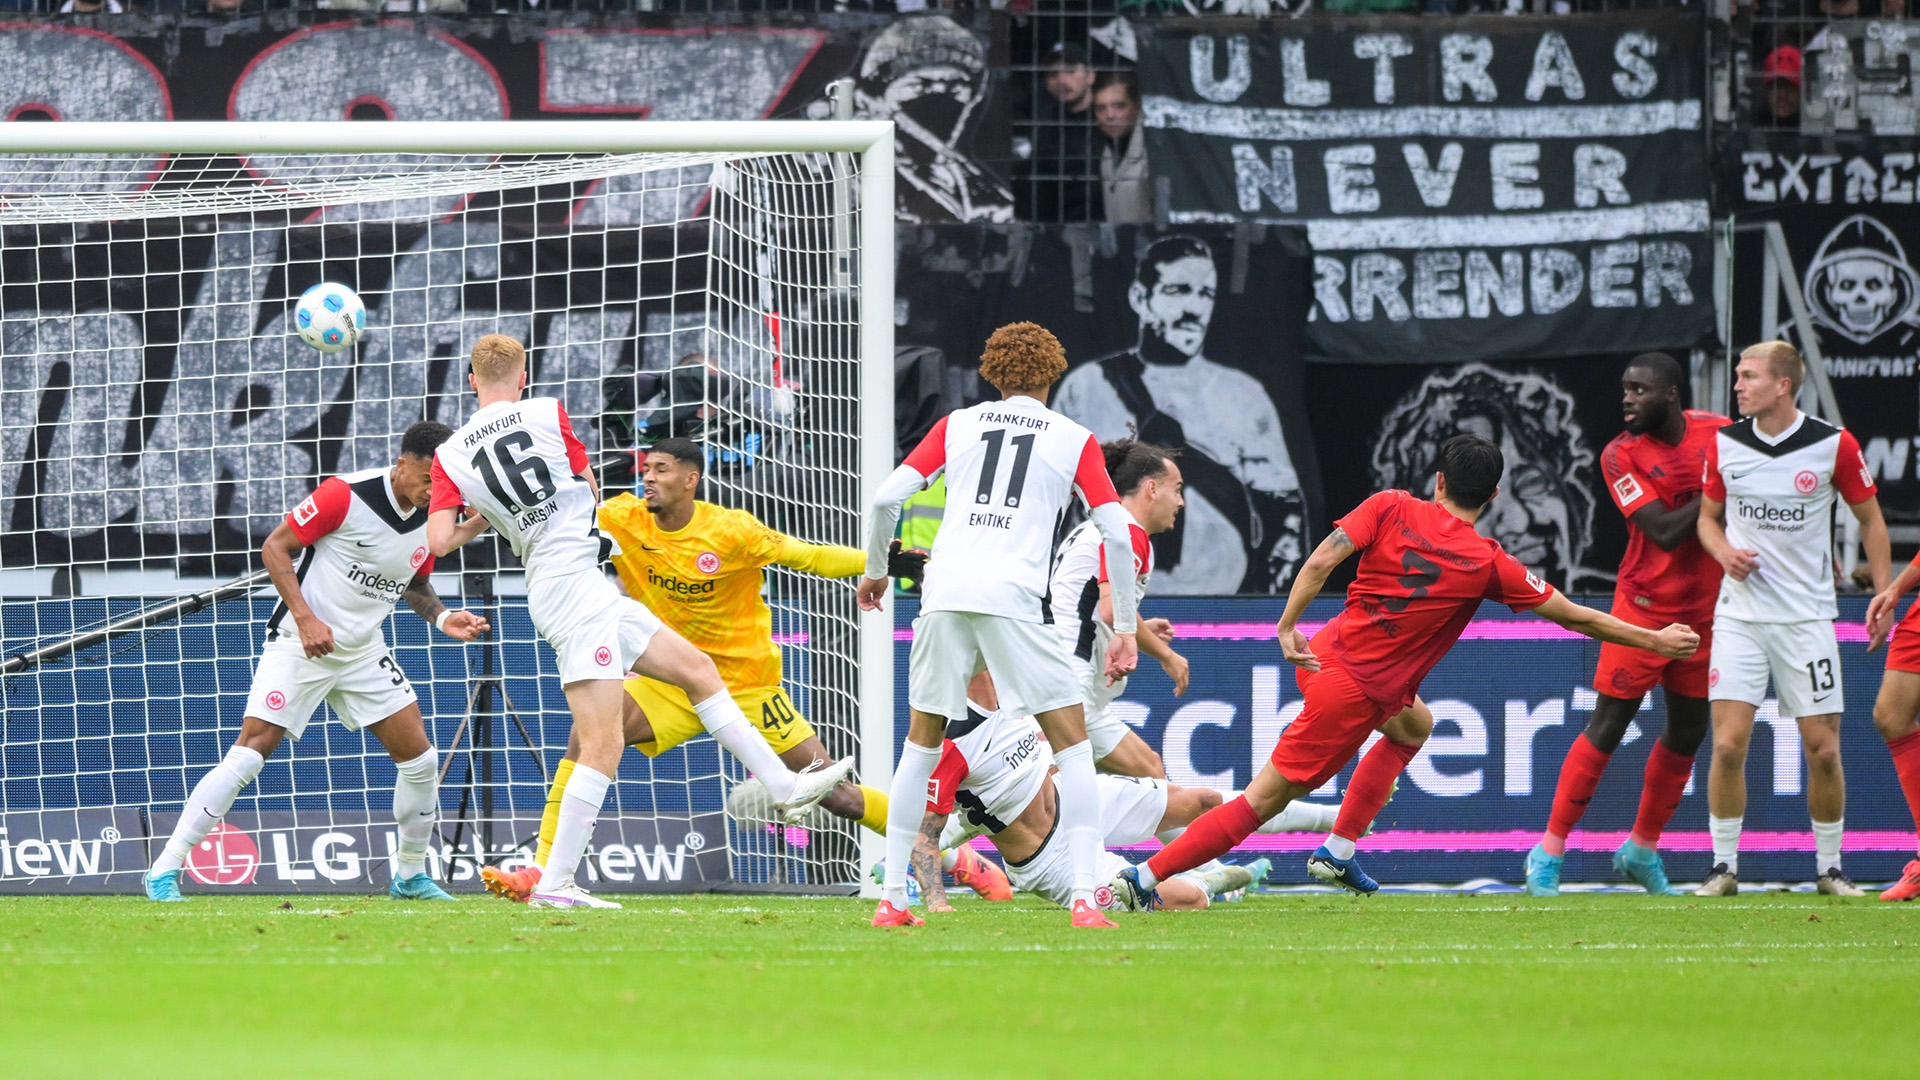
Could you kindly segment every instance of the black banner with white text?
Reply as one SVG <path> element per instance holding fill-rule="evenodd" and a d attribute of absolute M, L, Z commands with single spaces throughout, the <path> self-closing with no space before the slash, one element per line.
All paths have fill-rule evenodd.
<path fill-rule="evenodd" d="M 1212 21 L 1164 23 L 1140 36 L 1140 69 L 1151 158 L 1174 222 L 1237 220 L 1303 222 L 1316 255 L 1316 302 L 1308 332 L 1317 356 L 1372 362 L 1526 359 L 1696 345 L 1712 332 L 1712 273 L 1698 17 L 1676 11 L 1574 18 L 1393 18 L 1291 23 L 1281 35 Z"/>

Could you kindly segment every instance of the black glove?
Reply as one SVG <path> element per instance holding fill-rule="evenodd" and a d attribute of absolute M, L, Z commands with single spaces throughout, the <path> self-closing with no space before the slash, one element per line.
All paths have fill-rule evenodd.
<path fill-rule="evenodd" d="M 888 551 L 888 561 L 887 572 L 890 577 L 907 579 L 916 581 L 923 577 L 928 555 L 926 551 L 919 549 L 903 549 L 901 541 L 896 538 L 890 544 Z"/>

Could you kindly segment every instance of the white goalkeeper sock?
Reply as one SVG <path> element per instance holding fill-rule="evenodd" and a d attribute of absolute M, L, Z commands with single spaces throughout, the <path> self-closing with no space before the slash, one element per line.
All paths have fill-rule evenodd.
<path fill-rule="evenodd" d="M 887 823 L 885 877 L 882 897 L 899 910 L 907 907 L 906 890 L 912 855 L 926 807 L 928 783 L 941 756 L 941 747 L 925 747 L 908 741 L 903 744 L 890 786 Z"/>
<path fill-rule="evenodd" d="M 1841 851 L 1844 829 L 1844 818 L 1830 822 L 1811 821 L 1811 826 L 1815 837 L 1816 851 L 1816 875 L 1824 875 L 1831 869 L 1837 869 L 1841 863 Z"/>
<path fill-rule="evenodd" d="M 1725 864 L 1728 872 L 1738 876 L 1738 846 L 1743 824 L 1743 817 L 1721 818 L 1709 815 L 1709 829 L 1715 865 Z"/>
<path fill-rule="evenodd" d="M 747 721 L 741 709 L 728 693 L 722 691 L 693 706 L 707 732 L 725 747 L 764 785 L 774 802 L 783 803 L 793 795 L 794 774 L 780 760 L 759 730 Z"/>
<path fill-rule="evenodd" d="M 226 814 L 242 789 L 256 778 L 264 765 L 264 758 L 251 748 L 236 745 L 230 749 L 223 760 L 199 780 L 188 796 L 176 825 L 162 853 L 154 861 L 151 872 L 160 873 L 182 869 L 187 856 Z"/>
<path fill-rule="evenodd" d="M 437 751 L 430 746 L 425 753 L 410 761 L 397 763 L 397 776 L 392 808 L 397 827 L 398 846 L 393 876 L 396 881 L 424 873 L 427 846 L 437 818 L 438 772 L 439 760 Z"/>
<path fill-rule="evenodd" d="M 1101 841 L 1099 791 L 1089 742 L 1083 741 L 1073 746 L 1055 751 L 1054 758 L 1059 771 L 1056 782 L 1058 791 L 1058 824 L 1067 841 L 1073 874 L 1073 902 L 1085 900 L 1091 903 L 1097 886 L 1097 868 L 1103 845 Z"/>
<path fill-rule="evenodd" d="M 1338 812 L 1337 806 L 1294 801 L 1290 803 L 1277 814 L 1257 827 L 1256 832 L 1268 834 L 1287 832 L 1305 832 L 1332 831 Z"/>
<path fill-rule="evenodd" d="M 577 865 L 585 850 L 612 779 L 584 765 L 575 764 L 562 797 L 553 843 L 536 892 L 542 892 L 574 881 Z"/>

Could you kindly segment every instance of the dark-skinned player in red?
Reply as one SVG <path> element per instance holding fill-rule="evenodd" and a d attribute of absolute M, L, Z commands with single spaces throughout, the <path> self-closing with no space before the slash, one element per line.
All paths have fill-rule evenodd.
<path fill-rule="evenodd" d="M 1230 851 L 1291 801 L 1313 791 L 1347 764 L 1372 732 L 1384 728 L 1415 700 L 1420 682 L 1460 636 L 1484 598 L 1498 601 L 1602 640 L 1685 659 L 1696 651 L 1700 639 L 1684 624 L 1653 631 L 1572 603 L 1475 530 L 1473 525 L 1496 494 L 1505 466 L 1499 446 L 1480 435 L 1462 434 L 1445 441 L 1438 454 L 1434 499 L 1428 502 L 1402 490 L 1377 493 L 1339 521 L 1298 573 L 1277 630 L 1283 654 L 1293 665 L 1306 703 L 1243 795 L 1208 812 L 1146 863 L 1122 870 L 1113 887 L 1132 906 L 1148 908 L 1158 882 Z M 1352 847 L 1386 801 L 1399 774 L 1418 751 L 1425 733 L 1388 731 L 1360 763 L 1347 787 L 1333 834 L 1307 861 L 1313 876 L 1364 894 L 1379 887 L 1359 866 Z M 1362 556 L 1343 611 L 1309 642 L 1296 625 L 1335 567 L 1357 550 Z"/>
<path fill-rule="evenodd" d="M 1632 832 L 1613 857 L 1613 868 L 1655 895 L 1674 895 L 1656 846 L 1691 777 L 1695 754 L 1710 729 L 1708 678 L 1712 616 L 1724 571 L 1701 546 L 1696 530 L 1704 462 L 1718 432 L 1730 419 L 1714 413 L 1683 409 L 1680 398 L 1681 366 L 1667 353 L 1649 353 L 1633 358 L 1622 375 L 1625 430 L 1602 451 L 1602 466 L 1611 496 L 1627 520 L 1629 540 L 1620 568 L 1612 613 L 1624 621 L 1652 629 L 1679 621 L 1699 632 L 1703 643 L 1693 658 L 1671 661 L 1641 650 L 1603 644 L 1593 685 L 1598 697 L 1586 728 L 1574 741 L 1561 768 L 1547 830 L 1524 862 L 1527 892 L 1536 896 L 1557 896 L 1568 835 L 1584 814 L 1605 768 L 1640 709 L 1644 695 L 1657 684 L 1665 688 L 1666 724 L 1646 763 L 1640 804 Z"/>

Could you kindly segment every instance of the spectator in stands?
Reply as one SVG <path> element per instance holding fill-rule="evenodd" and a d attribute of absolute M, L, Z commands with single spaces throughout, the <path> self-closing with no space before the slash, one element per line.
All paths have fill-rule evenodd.
<path fill-rule="evenodd" d="M 1093 217 L 1099 157 L 1092 110 L 1095 75 L 1081 46 L 1060 42 L 1049 51 L 1042 81 L 1047 94 L 1036 104 L 1031 126 L 1031 157 L 1023 218 L 1041 221 L 1085 221 Z"/>
<path fill-rule="evenodd" d="M 1776 47 L 1767 57 L 1764 66 L 1762 115 L 1756 118 L 1761 123 L 1782 126 L 1795 126 L 1799 125 L 1803 55 L 1800 49 L 1790 45 Z"/>
<path fill-rule="evenodd" d="M 1101 137 L 1101 189 L 1104 220 L 1113 223 L 1146 224 L 1153 220 L 1152 186 L 1142 121 L 1141 96 L 1137 80 L 1131 72 L 1108 72 L 1100 75 L 1093 86 L 1093 108 Z"/>

